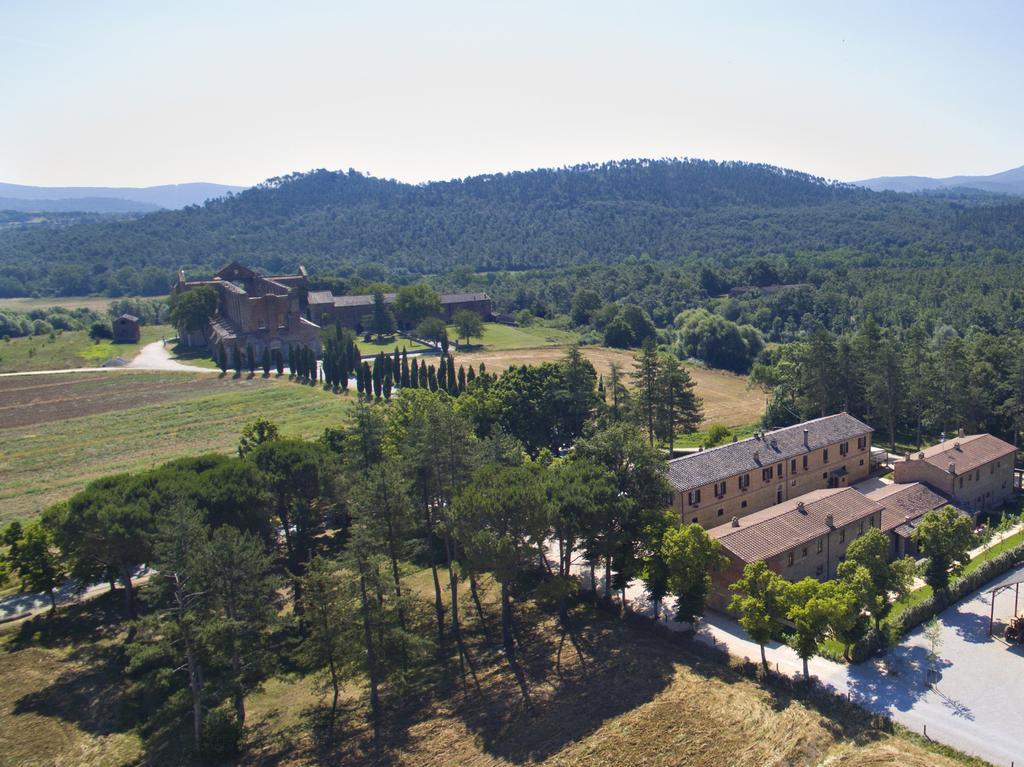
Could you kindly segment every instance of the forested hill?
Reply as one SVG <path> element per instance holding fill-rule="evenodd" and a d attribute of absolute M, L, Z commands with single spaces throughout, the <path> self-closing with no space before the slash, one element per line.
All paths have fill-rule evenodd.
<path fill-rule="evenodd" d="M 182 266 L 192 273 L 207 273 L 234 259 L 270 270 L 291 269 L 300 261 L 319 274 L 344 274 L 359 264 L 374 263 L 385 266 L 393 280 L 461 268 L 488 271 L 618 262 L 629 256 L 646 254 L 666 262 L 850 249 L 886 256 L 904 254 L 970 254 L 980 251 L 1024 249 L 1024 203 L 984 198 L 933 197 L 878 193 L 767 165 L 686 160 L 630 161 L 474 177 L 463 180 L 411 185 L 350 172 L 317 171 L 273 179 L 239 194 L 180 210 L 154 213 L 133 221 L 91 223 L 59 229 L 16 228 L 0 233 L 0 294 L 165 293 L 174 269 Z"/>

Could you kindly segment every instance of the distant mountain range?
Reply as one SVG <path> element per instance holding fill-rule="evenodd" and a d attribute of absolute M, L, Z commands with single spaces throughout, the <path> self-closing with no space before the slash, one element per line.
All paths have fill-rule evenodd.
<path fill-rule="evenodd" d="M 0 209 L 25 212 L 55 212 L 146 213 L 164 209 L 178 209 L 191 205 L 201 205 L 207 200 L 242 191 L 246 187 L 197 182 L 139 188 L 125 187 L 41 187 L 0 183 Z"/>
<path fill-rule="evenodd" d="M 936 178 L 917 176 L 903 176 L 881 177 L 852 182 L 856 185 L 879 191 L 913 192 L 941 190 L 959 188 L 967 188 L 1001 194 L 1024 195 L 1024 165 L 1017 168 L 986 176 L 956 176 L 945 178 Z"/>

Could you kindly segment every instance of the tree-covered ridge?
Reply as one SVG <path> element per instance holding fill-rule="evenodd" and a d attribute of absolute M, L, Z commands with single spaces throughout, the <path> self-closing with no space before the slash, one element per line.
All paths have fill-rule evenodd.
<path fill-rule="evenodd" d="M 631 160 L 619 162 L 485 176 L 415 185 L 350 172 L 315 171 L 273 179 L 236 195 L 180 210 L 155 213 L 134 221 L 105 221 L 58 229 L 19 228 L 0 233 L 0 294 L 162 293 L 179 266 L 197 274 L 210 273 L 232 259 L 271 271 L 290 269 L 300 260 L 315 274 L 348 276 L 361 265 L 377 264 L 386 278 L 399 283 L 460 269 L 487 272 L 616 263 L 628 257 L 648 254 L 658 262 L 690 269 L 699 258 L 721 263 L 742 258 L 851 250 L 889 261 L 939 255 L 958 258 L 998 249 L 1014 252 L 1024 248 L 1024 204 L 987 197 L 919 196 L 872 192 L 767 165 L 686 160 Z"/>

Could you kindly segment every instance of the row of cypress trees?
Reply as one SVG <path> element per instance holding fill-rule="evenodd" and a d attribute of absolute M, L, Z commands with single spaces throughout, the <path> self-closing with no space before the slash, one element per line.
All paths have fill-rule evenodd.
<path fill-rule="evenodd" d="M 404 349 L 400 355 L 396 347 L 394 355 L 378 354 L 372 366 L 365 360 L 356 372 L 357 393 L 368 399 L 390 399 L 393 388 L 420 388 L 432 391 L 445 391 L 453 397 L 466 391 L 467 386 L 478 376 L 472 365 L 467 369 L 461 364 L 456 372 L 453 356 L 445 354 L 436 366 L 414 357 L 410 359 Z M 480 375 L 486 374 L 486 366 L 481 362 Z"/>

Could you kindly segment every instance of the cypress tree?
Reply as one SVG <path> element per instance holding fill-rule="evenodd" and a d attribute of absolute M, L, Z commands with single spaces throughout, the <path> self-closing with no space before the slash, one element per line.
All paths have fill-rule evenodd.
<path fill-rule="evenodd" d="M 217 356 L 218 364 L 223 375 L 226 374 L 227 366 L 228 368 L 227 354 L 223 344 L 218 344 L 217 351 Z"/>
<path fill-rule="evenodd" d="M 288 350 L 288 358 L 289 378 L 293 380 L 296 376 L 296 358 L 294 346 L 289 343 Z"/>
<path fill-rule="evenodd" d="M 236 377 L 240 377 L 242 370 L 241 351 L 236 343 L 233 349 L 233 366 L 236 372 Z"/>
<path fill-rule="evenodd" d="M 383 377 L 382 385 L 383 395 L 385 400 L 390 401 L 392 392 L 392 377 L 390 372 L 386 372 Z"/>
<path fill-rule="evenodd" d="M 403 347 L 401 363 L 400 384 L 403 388 L 410 386 L 410 371 L 408 359 L 408 355 Z"/>
<path fill-rule="evenodd" d="M 442 335 L 441 339 L 441 343 L 442 351 L 443 355 L 447 355 L 449 351 L 449 339 L 446 330 Z"/>
<path fill-rule="evenodd" d="M 447 365 L 444 357 L 442 357 L 439 363 L 437 373 L 437 388 L 443 390 L 447 390 Z"/>
<path fill-rule="evenodd" d="M 481 376 L 486 374 L 486 366 L 484 362 L 480 363 L 479 373 Z"/>
<path fill-rule="evenodd" d="M 351 369 L 353 373 L 360 367 L 361 359 L 361 352 L 354 339 L 350 339 L 350 350 L 349 357 L 352 366 Z"/>
<path fill-rule="evenodd" d="M 407 378 L 406 385 L 412 388 L 418 388 L 419 381 L 418 370 L 418 366 L 416 358 L 413 358 L 410 365 L 407 370 Z"/>
<path fill-rule="evenodd" d="M 357 395 L 361 398 L 363 395 L 365 390 L 364 385 L 364 381 L 362 368 L 360 367 L 356 372 L 356 383 Z"/>
<path fill-rule="evenodd" d="M 467 377 L 467 384 L 472 382 L 476 378 L 476 374 L 472 365 L 470 365 L 468 370 Z"/>
<path fill-rule="evenodd" d="M 253 375 L 255 374 L 256 364 L 255 354 L 252 346 L 247 344 L 247 364 L 250 374 Z"/>
<path fill-rule="evenodd" d="M 458 373 L 458 393 L 465 393 L 467 384 L 466 373 L 464 366 L 460 365 Z"/>
<path fill-rule="evenodd" d="M 375 364 L 372 370 L 372 384 L 374 397 L 378 400 L 382 397 L 383 373 L 382 366 Z"/>
<path fill-rule="evenodd" d="M 450 394 L 454 394 L 458 392 L 458 388 L 454 363 L 454 358 L 449 354 L 447 361 L 447 388 Z"/>
<path fill-rule="evenodd" d="M 363 360 L 361 367 L 363 379 L 364 394 L 367 400 L 371 399 L 373 394 L 372 387 L 372 376 L 369 362 Z"/>
<path fill-rule="evenodd" d="M 438 389 L 438 380 L 436 371 L 434 365 L 430 365 L 428 369 L 428 387 L 432 392 L 436 392 Z"/>
<path fill-rule="evenodd" d="M 398 347 L 396 346 L 393 354 L 391 367 L 392 377 L 396 382 L 400 379 L 401 363 L 401 356 Z"/>
<path fill-rule="evenodd" d="M 269 377 L 271 365 L 270 354 L 269 348 L 265 346 L 263 350 L 262 358 L 261 363 L 264 373 L 264 377 Z"/>
<path fill-rule="evenodd" d="M 283 376 L 284 366 L 284 361 L 282 353 L 280 349 L 275 349 L 274 352 L 275 365 L 276 367 L 278 377 Z"/>
<path fill-rule="evenodd" d="M 425 389 L 429 388 L 428 366 L 425 360 L 421 362 L 419 369 L 419 388 Z"/>

